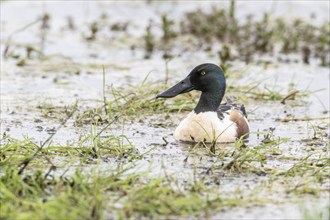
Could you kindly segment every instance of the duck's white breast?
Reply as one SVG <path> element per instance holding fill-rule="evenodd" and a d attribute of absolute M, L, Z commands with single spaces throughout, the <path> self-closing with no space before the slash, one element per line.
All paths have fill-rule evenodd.
<path fill-rule="evenodd" d="M 219 142 L 234 142 L 237 136 L 236 125 L 233 121 L 229 120 L 229 115 L 226 115 L 224 119 L 220 120 L 216 112 L 204 112 L 197 114 L 193 111 L 179 124 L 174 133 L 174 138 L 177 140 L 195 142 L 203 141 L 210 142 L 214 141 Z"/>

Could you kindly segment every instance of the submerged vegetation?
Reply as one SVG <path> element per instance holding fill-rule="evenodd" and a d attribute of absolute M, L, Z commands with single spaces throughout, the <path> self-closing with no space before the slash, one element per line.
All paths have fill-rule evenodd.
<path fill-rule="evenodd" d="M 287 193 L 295 192 L 302 195 L 307 194 L 318 194 L 328 182 L 330 176 L 328 152 L 323 152 L 316 157 L 316 153 L 310 154 L 287 169 L 277 169 L 269 165 L 276 158 L 281 161 L 289 158 L 281 158 L 281 154 L 275 153 L 274 149 L 291 140 L 269 138 L 269 134 L 265 133 L 265 143 L 257 147 L 252 147 L 239 140 L 236 144 L 236 148 L 223 148 L 217 154 L 212 153 L 214 161 L 208 169 L 208 175 L 201 173 L 192 180 L 186 180 L 184 185 L 174 176 L 159 173 L 157 177 L 150 178 L 148 171 L 131 172 L 136 164 L 146 155 L 130 149 L 135 147 L 124 148 L 115 142 L 121 143 L 120 137 L 102 137 L 102 141 L 95 145 L 95 137 L 85 137 L 86 146 L 60 146 L 50 145 L 35 155 L 40 149 L 31 139 L 18 140 L 8 137 L 2 137 L 1 160 L 1 165 L 3 172 L 0 178 L 1 214 L 1 219 L 28 219 L 37 216 L 41 218 L 84 218 L 95 219 L 143 217 L 172 216 L 209 216 L 226 207 L 243 206 L 247 204 L 262 204 L 272 202 L 281 202 L 256 191 L 268 189 L 270 195 L 275 189 L 270 188 L 274 185 L 281 184 L 287 189 Z M 241 192 L 229 192 L 220 185 L 208 182 L 214 178 L 215 182 L 222 180 L 216 177 L 223 171 L 225 176 L 236 173 L 252 172 L 259 176 L 269 176 L 271 181 L 255 187 L 247 194 L 253 194 L 252 198 Z M 188 158 L 178 163 L 187 163 L 194 157 L 205 156 L 202 150 L 192 147 Z M 32 157 L 34 158 L 24 172 L 20 172 L 22 164 Z M 111 158 L 117 159 L 111 163 Z M 106 170 L 104 166 L 110 166 Z"/>

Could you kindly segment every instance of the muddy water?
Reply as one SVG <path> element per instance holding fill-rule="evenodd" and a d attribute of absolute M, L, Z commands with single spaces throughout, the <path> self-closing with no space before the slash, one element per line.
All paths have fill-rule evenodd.
<path fill-rule="evenodd" d="M 49 13 L 51 17 L 50 28 L 45 45 L 44 52 L 48 59 L 40 61 L 36 58 L 27 61 L 26 65 L 22 67 L 16 65 L 18 60 L 1 58 L 1 133 L 5 132 L 15 138 L 20 138 L 24 135 L 38 142 L 45 140 L 59 124 L 59 118 L 45 117 L 43 109 L 37 107 L 50 105 L 60 107 L 71 105 L 78 99 L 80 111 L 98 107 L 103 96 L 103 84 L 102 65 L 106 66 L 106 75 L 107 95 L 111 85 L 116 87 L 139 84 L 149 74 L 148 80 L 153 81 L 163 80 L 165 76 L 165 63 L 160 52 L 156 52 L 151 59 L 145 61 L 143 48 L 131 50 L 130 46 L 143 44 L 142 36 L 150 19 L 160 25 L 160 14 L 167 13 L 173 18 L 181 18 L 184 12 L 200 7 L 208 9 L 214 4 L 228 7 L 226 2 L 203 2 L 194 1 L 189 3 L 177 2 L 153 2 L 149 4 L 142 2 L 71 2 L 55 1 L 42 3 L 16 1 L 12 2 L 1 2 L 1 36 L 1 53 L 3 53 L 5 40 L 18 29 L 34 21 L 38 16 L 45 12 Z M 315 62 L 310 65 L 274 63 L 267 66 L 258 64 L 246 65 L 240 62 L 233 62 L 232 73 L 240 73 L 238 78 L 228 78 L 228 85 L 252 85 L 258 82 L 259 88 L 267 88 L 285 94 L 293 89 L 316 92 L 300 100 L 288 101 L 285 105 L 277 101 L 268 101 L 245 99 L 252 132 L 265 131 L 275 127 L 274 134 L 276 138 L 291 138 L 292 140 L 278 147 L 283 156 L 302 158 L 309 154 L 301 140 L 311 138 L 313 134 L 313 127 L 328 121 L 326 120 L 302 121 L 282 123 L 276 119 L 290 117 L 300 118 L 329 116 L 329 69 L 319 67 Z M 132 122 L 128 121 L 124 122 L 125 134 L 141 153 L 154 149 L 135 164 L 135 170 L 141 171 L 150 169 L 150 176 L 173 175 L 183 184 L 196 174 L 202 178 L 211 165 L 218 165 L 223 162 L 207 155 L 206 149 L 197 149 L 195 153 L 191 154 L 189 145 L 175 142 L 172 136 L 175 127 L 187 112 L 170 116 L 170 125 L 161 127 L 155 125 L 155 121 L 159 120 L 159 116 L 148 116 L 141 122 Z M 217 214 L 214 218 L 227 218 L 265 219 L 302 218 L 304 206 L 310 207 L 310 197 L 287 199 L 281 187 L 278 194 L 270 194 L 266 191 L 259 194 L 268 198 L 273 198 L 277 202 L 261 206 L 248 206 L 226 209 Z M 312 12 L 318 15 L 311 22 L 321 22 L 329 18 L 327 12 L 330 4 L 326 2 L 319 2 L 311 7 L 309 2 L 295 2 L 284 3 L 280 2 L 248 4 L 244 2 L 238 2 L 237 16 L 244 18 L 247 13 L 257 11 L 268 12 L 289 18 L 300 15 L 309 20 Z M 251 173 L 231 174 L 216 170 L 204 180 L 219 187 L 219 192 L 225 195 L 250 196 L 252 190 L 268 179 L 266 177 Z M 195 65 L 205 62 L 219 63 L 217 55 L 202 52 L 185 52 L 168 63 L 170 83 L 174 83 L 184 77 Z M 99 18 L 103 13 L 107 14 L 111 22 L 122 21 L 129 22 L 128 32 L 123 36 L 119 33 L 100 33 L 96 42 L 87 42 L 83 38 L 89 34 L 88 25 L 94 20 Z M 12 36 L 11 41 L 14 52 L 23 58 L 25 54 L 24 45 L 32 45 L 39 49 L 38 24 Z M 90 127 L 75 127 L 71 119 L 53 138 L 53 143 L 58 143 L 63 145 L 76 143 L 80 135 L 89 133 Z M 319 209 L 324 211 L 329 204 L 328 199 L 329 183 L 320 197 L 313 198 L 313 204 L 322 204 Z M 293 165 L 291 160 L 285 163 L 274 158 L 270 159 L 265 166 L 270 168 L 287 169 Z M 67 29 L 66 16 L 72 16 L 77 27 L 81 27 L 82 31 L 71 31 Z M 260 144 L 263 137 L 253 133 L 249 139 L 249 144 L 254 147 Z M 103 163 L 100 169 L 109 170 L 116 161 L 108 160 Z M 114 133 L 121 134 L 123 129 L 113 128 L 103 132 L 104 136 Z M 322 138 L 329 140 L 329 128 L 326 127 Z M 234 147 L 230 144 L 218 146 L 218 149 Z M 155 35 L 161 35 L 161 29 L 155 29 Z M 238 93 L 242 97 L 250 95 Z M 163 137 L 169 142 L 166 146 Z M 294 83 L 294 88 L 289 87 Z M 299 8 L 304 10 L 293 10 Z"/>

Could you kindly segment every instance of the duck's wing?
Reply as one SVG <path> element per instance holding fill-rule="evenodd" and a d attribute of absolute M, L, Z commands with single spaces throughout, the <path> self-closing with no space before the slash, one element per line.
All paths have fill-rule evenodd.
<path fill-rule="evenodd" d="M 231 99 L 227 98 L 227 102 L 223 104 L 220 105 L 218 110 L 217 112 L 218 116 L 221 120 L 227 117 L 236 124 L 237 128 L 237 137 L 239 137 L 246 134 L 245 138 L 249 137 L 248 136 L 249 131 L 249 127 L 247 119 L 247 116 L 245 108 L 243 104 L 241 105 L 235 104 Z"/>
<path fill-rule="evenodd" d="M 220 105 L 218 111 L 217 109 L 217 114 L 220 119 L 222 120 L 226 117 L 224 116 L 228 116 L 230 113 L 231 107 L 232 109 L 231 105 L 227 105 L 226 103 L 224 104 L 222 104 Z"/>
<path fill-rule="evenodd" d="M 247 118 L 247 115 L 246 110 L 244 104 L 239 105 L 235 103 L 234 102 L 233 100 L 227 97 L 226 98 L 226 103 L 220 104 L 220 105 L 217 112 L 220 119 L 223 119 L 227 113 L 229 115 L 231 110 L 234 110 L 232 109 L 239 111 L 243 116 Z"/>

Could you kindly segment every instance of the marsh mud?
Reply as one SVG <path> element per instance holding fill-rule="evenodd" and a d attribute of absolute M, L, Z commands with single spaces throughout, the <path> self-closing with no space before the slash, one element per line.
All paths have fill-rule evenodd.
<path fill-rule="evenodd" d="M 130 173 L 147 172 L 147 178 L 162 177 L 175 179 L 174 187 L 185 188 L 187 184 L 196 179 L 218 190 L 219 195 L 244 201 L 221 209 L 211 214 L 210 219 L 305 219 L 309 216 L 325 219 L 329 217 L 329 196 L 330 188 L 329 173 L 317 179 L 316 167 L 326 166 L 323 172 L 329 172 L 329 110 L 330 78 L 329 67 L 323 67 L 313 58 L 308 65 L 299 60 L 300 54 L 291 55 L 293 62 L 280 62 L 274 57 L 261 57 L 258 61 L 247 64 L 236 59 L 229 63 L 227 72 L 228 96 L 235 97 L 246 106 L 252 132 L 247 143 L 218 144 L 213 152 L 206 146 L 180 143 L 175 141 L 172 136 L 176 125 L 192 109 L 198 98 L 198 94 L 184 95 L 182 99 L 192 100 L 183 110 L 144 112 L 143 108 L 129 115 L 120 115 L 120 108 L 113 112 L 109 106 L 108 115 L 103 110 L 104 100 L 112 101 L 118 98 L 114 90 L 126 95 L 140 97 L 134 91 L 137 87 L 147 90 L 159 86 L 146 100 L 146 104 L 155 102 L 156 93 L 185 77 L 195 65 L 206 62 L 219 63 L 217 52 L 189 49 L 189 41 L 179 38 L 172 50 L 173 57 L 168 61 L 163 58 L 164 50 L 155 50 L 150 59 L 145 59 L 145 53 L 143 35 L 151 20 L 155 26 L 154 31 L 155 37 L 162 35 L 160 15 L 167 14 L 172 19 L 184 19 L 183 14 L 200 8 L 208 10 L 215 4 L 219 7 L 228 7 L 228 2 L 203 2 L 193 1 L 189 3 L 179 1 L 163 2 L 47 2 L 2 1 L 1 6 L 1 55 L 8 49 L 10 56 L 1 57 L 1 135 L 18 139 L 26 136 L 36 143 L 44 142 L 53 133 L 51 145 L 75 147 L 85 136 L 100 132 L 101 140 L 111 136 L 122 137 L 121 141 L 134 148 L 133 153 L 140 156 L 132 161 L 124 154 L 119 157 L 101 156 L 102 160 L 95 164 L 85 165 L 86 172 L 95 167 L 106 173 L 120 164 L 124 166 L 134 164 Z M 329 2 L 317 2 L 310 7 L 311 2 L 274 2 L 237 3 L 237 17 L 244 19 L 247 14 L 257 11 L 287 18 L 300 17 L 309 21 L 314 13 L 313 23 L 328 21 Z M 39 23 L 30 24 L 46 13 L 50 16 L 44 37 Z M 113 27 L 96 32 L 93 37 L 92 22 Z M 65 119 L 74 108 L 74 114 L 66 122 Z M 164 105 L 171 106 L 172 100 L 165 100 Z M 99 123 L 92 123 L 96 117 Z M 239 155 L 240 150 L 247 154 Z"/>

